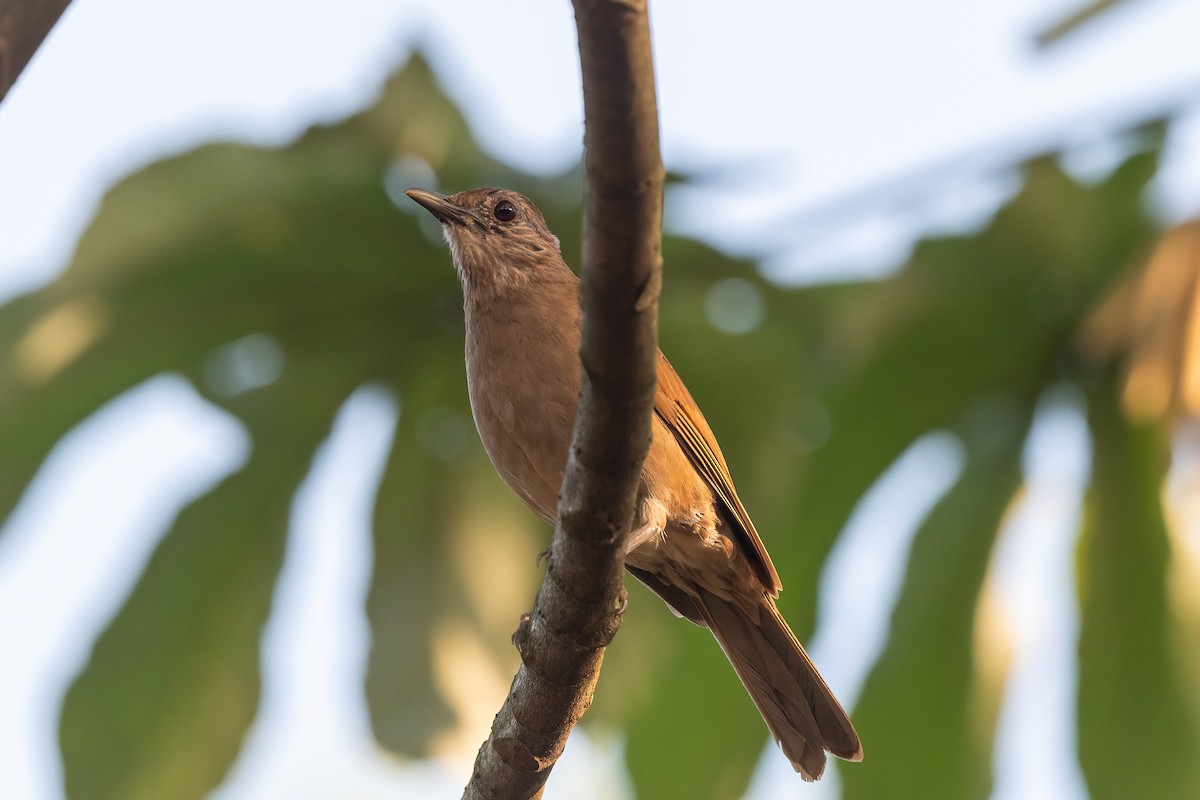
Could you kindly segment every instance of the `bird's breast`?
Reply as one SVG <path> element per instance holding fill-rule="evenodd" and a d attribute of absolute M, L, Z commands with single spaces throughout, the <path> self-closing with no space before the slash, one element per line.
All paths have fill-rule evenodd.
<path fill-rule="evenodd" d="M 578 324 L 572 320 L 552 319 L 547 310 L 532 304 L 514 304 L 500 308 L 468 309 L 466 351 L 466 368 L 471 409 L 482 443 L 502 479 L 537 515 L 553 523 L 566 460 L 579 391 Z"/>

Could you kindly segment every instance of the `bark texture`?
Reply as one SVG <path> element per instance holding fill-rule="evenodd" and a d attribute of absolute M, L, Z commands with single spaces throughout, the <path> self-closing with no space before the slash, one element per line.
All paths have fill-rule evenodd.
<path fill-rule="evenodd" d="M 4 99 L 35 52 L 68 5 L 71 0 L 3 0 L 0 4 L 0 102 Z"/>

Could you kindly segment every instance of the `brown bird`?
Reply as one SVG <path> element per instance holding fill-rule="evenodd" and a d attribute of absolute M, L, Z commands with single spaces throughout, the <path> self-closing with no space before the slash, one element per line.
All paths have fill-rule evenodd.
<path fill-rule="evenodd" d="M 825 751 L 854 762 L 862 759 L 861 743 L 850 721 L 773 602 L 781 587 L 779 577 L 737 493 L 714 435 L 681 379 L 660 351 L 651 446 L 643 467 L 635 526 L 626 543 L 625 566 L 678 615 L 711 629 L 783 752 L 805 779 L 816 780 L 825 769 Z M 563 260 L 558 241 L 533 203 L 516 192 L 482 187 L 447 196 L 414 188 L 406 193 L 441 222 L 465 296 L 467 382 L 473 415 L 486 451 L 505 483 L 541 518 L 553 525 L 581 384 L 579 280 Z"/>

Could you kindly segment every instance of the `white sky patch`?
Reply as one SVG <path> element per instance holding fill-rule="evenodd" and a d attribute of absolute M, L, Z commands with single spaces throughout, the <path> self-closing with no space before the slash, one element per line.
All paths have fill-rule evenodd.
<path fill-rule="evenodd" d="M 999 538 L 990 568 L 1013 636 L 1013 654 L 996 736 L 993 800 L 1085 800 L 1088 795 L 1077 757 L 1076 718 L 1078 611 L 1075 590 L 1075 557 L 1080 521 L 1080 509 L 1089 476 L 1091 452 L 1081 396 L 1074 390 L 1064 388 L 1050 392 L 1040 405 L 1023 454 L 1026 489 Z"/>

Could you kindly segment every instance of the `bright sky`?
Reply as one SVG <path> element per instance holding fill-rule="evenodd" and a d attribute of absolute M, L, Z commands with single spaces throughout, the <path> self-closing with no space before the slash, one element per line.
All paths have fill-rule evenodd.
<path fill-rule="evenodd" d="M 1032 51 L 1031 34 L 1075 4 L 1056 0 L 811 0 L 804 3 L 659 1 L 652 8 L 667 166 L 722 172 L 727 179 L 674 193 L 667 204 L 670 224 L 742 252 L 773 253 L 769 268 L 794 280 L 880 271 L 893 264 L 920 228 L 975 225 L 1009 187 L 987 174 L 988 158 L 955 159 L 1003 142 L 1018 153 L 1050 143 L 1080 143 L 1072 161 L 1082 172 L 1111 162 L 1113 148 L 1086 144 L 1113 119 L 1200 87 L 1200 5 L 1180 0 L 1135 4 L 1045 55 Z M 0 300 L 40 284 L 60 269 L 108 184 L 137 166 L 217 137 L 280 145 L 314 122 L 330 122 L 368 102 L 414 42 L 422 42 L 487 148 L 522 168 L 549 172 L 576 160 L 582 132 L 573 25 L 566 0 L 518 3 L 346 0 L 336 5 L 294 0 L 211 0 L 203 4 L 77 0 L 0 109 Z M 41 800 L 60 796 L 55 727 L 63 688 L 85 661 L 90 640 L 118 605 L 175 508 L 239 464 L 249 444 L 235 422 L 202 402 L 180 379 L 163 376 L 125 396 L 74 432 L 53 455 L 0 540 L 0 797 Z M 402 771 L 409 796 L 458 797 L 461 765 L 396 768 L 373 752 L 356 686 L 367 644 L 360 611 L 369 544 L 365 508 L 381 459 L 378 431 L 394 424 L 396 410 L 387 397 L 368 391 L 355 396 L 296 503 L 301 512 L 264 650 L 267 685 L 263 716 L 220 799 L 386 797 Z M 1032 491 L 1001 551 L 996 603 L 1014 628 L 1015 672 L 997 750 L 997 798 L 1080 798 L 1078 774 L 1062 763 L 1071 749 L 1072 647 L 1071 599 L 1048 595 L 1070 569 L 1071 509 L 1087 476 L 1078 413 L 1069 397 L 1045 410 L 1027 455 Z M 954 441 L 932 436 L 913 448 L 863 502 L 825 576 L 823 613 L 812 651 L 839 694 L 853 699 L 882 641 L 912 528 L 958 470 Z M 1175 219 L 1200 211 L 1200 115 L 1195 108 L 1172 142 L 1157 205 Z M 595 789 L 595 798 L 627 796 L 615 773 L 616 745 L 575 741 L 554 782 Z M 901 213 L 887 206 L 889 180 L 950 161 L 961 166 L 938 174 L 944 192 Z M 768 753 L 753 796 L 773 796 L 795 779 Z M 831 220 L 812 216 L 812 209 L 850 197 L 855 201 Z M 877 595 L 854 595 L 864 573 L 879 575 Z M 827 779 L 805 795 L 831 797 L 837 782 Z"/>

